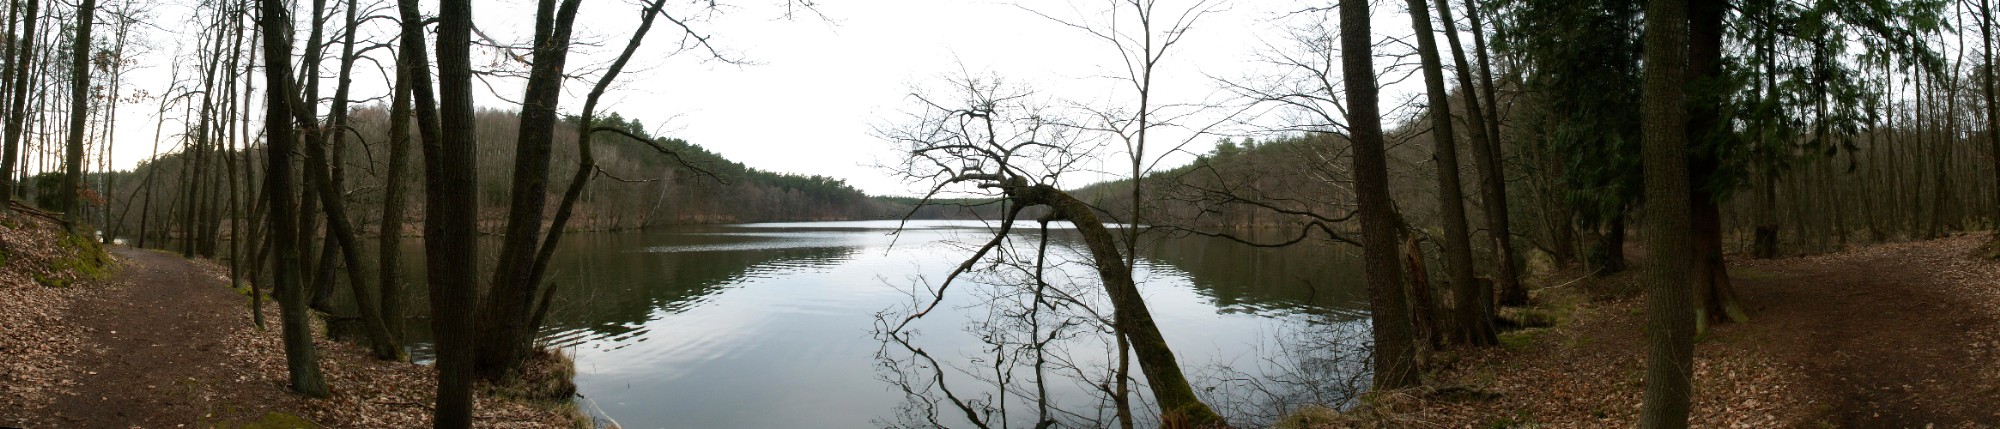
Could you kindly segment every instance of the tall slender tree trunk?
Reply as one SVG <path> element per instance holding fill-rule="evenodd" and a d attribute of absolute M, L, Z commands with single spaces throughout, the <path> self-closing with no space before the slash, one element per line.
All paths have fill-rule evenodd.
<path fill-rule="evenodd" d="M 376 357 L 385 360 L 403 360 L 407 356 L 384 324 L 375 290 L 369 286 L 367 274 L 359 254 L 359 240 L 348 217 L 339 180 L 332 175 L 327 147 L 329 140 L 337 142 L 344 138 L 346 99 L 350 85 L 357 11 L 354 0 L 349 0 L 346 14 L 343 49 L 332 109 L 333 121 L 328 131 L 307 137 L 306 170 L 319 190 L 318 194 L 326 213 L 328 234 L 320 266 L 321 271 L 332 271 L 335 246 L 345 264 L 359 319 Z M 322 293 L 331 296 L 332 273 L 322 273 Z M 312 124 L 313 117 L 298 114 L 298 121 L 303 124 Z"/>
<path fill-rule="evenodd" d="M 38 6 L 44 0 L 24 0 L 26 6 L 22 16 L 21 34 L 15 43 L 9 43 L 10 50 L 16 44 L 22 45 L 15 56 L 10 59 L 12 83 L 11 106 L 8 110 L 4 148 L 0 150 L 0 212 L 11 210 L 6 202 L 22 191 L 16 187 L 16 177 L 25 175 L 25 168 L 17 169 L 21 164 L 16 162 L 25 155 L 21 149 L 29 96 L 28 86 L 34 57 L 37 25 L 39 14 Z"/>
<path fill-rule="evenodd" d="M 1779 219 L 1777 215 L 1777 181 L 1780 170 L 1775 164 L 1790 153 L 1773 147 L 1779 146 L 1771 142 L 1768 114 L 1760 114 L 1753 139 L 1758 146 L 1774 151 L 1759 170 L 1757 181 L 1757 222 L 1753 229 L 1753 255 L 1759 258 L 1776 258 L 1779 252 Z M 1775 39 L 1775 7 L 1771 9 L 1764 18 L 1764 40 L 1758 44 L 1758 51 L 1763 67 L 1762 78 L 1753 83 L 1761 97 L 1777 98 Z"/>
<path fill-rule="evenodd" d="M 548 190 L 549 156 L 552 150 L 554 126 L 558 118 L 557 110 L 573 21 L 581 0 L 562 0 L 559 9 L 556 0 L 541 0 L 538 7 L 534 59 L 523 100 L 512 181 L 510 206 L 503 242 L 490 291 L 478 317 L 480 329 L 493 340 L 479 342 L 476 370 L 483 379 L 498 380 L 516 373 L 531 346 L 534 334 L 528 325 L 537 288 L 536 279 L 530 278 L 543 223 Z"/>
<path fill-rule="evenodd" d="M 1448 93 L 1445 87 L 1439 50 L 1436 45 L 1427 6 L 1423 0 L 1408 0 L 1411 20 L 1416 33 L 1428 97 L 1432 136 L 1435 142 L 1434 159 L 1440 183 L 1439 205 L 1445 231 L 1441 246 L 1444 250 L 1446 270 L 1453 286 L 1453 328 L 1456 332 L 1453 340 L 1460 343 L 1481 346 L 1498 344 L 1486 302 L 1481 299 L 1480 284 L 1474 272 L 1469 236 L 1464 207 Z"/>
<path fill-rule="evenodd" d="M 400 267 L 403 229 L 405 225 L 407 198 L 406 187 L 409 158 L 412 107 L 411 68 L 419 66 L 408 52 L 400 52 L 397 64 L 397 79 L 395 83 L 392 98 L 388 144 L 388 162 L 384 182 L 384 205 L 379 231 L 378 263 L 382 318 L 386 329 L 400 345 L 406 330 L 407 302 L 403 296 Z"/>
<path fill-rule="evenodd" d="M 436 47 L 440 103 L 433 104 L 428 67 L 412 67 L 413 85 L 426 168 L 425 249 L 433 329 L 437 337 L 438 397 L 433 420 L 435 428 L 468 428 L 471 424 L 471 388 L 474 375 L 475 328 L 472 310 L 478 306 L 477 250 L 476 161 L 470 60 L 471 0 L 440 0 Z M 417 0 L 399 0 L 403 24 L 403 48 L 412 55 L 422 55 L 423 19 L 418 15 Z M 417 66 L 426 63 L 418 57 Z"/>
<path fill-rule="evenodd" d="M 642 11 L 641 24 L 632 34 L 624 50 L 599 79 L 587 96 L 582 110 L 577 119 L 577 135 L 578 165 L 550 223 L 546 237 L 541 242 L 528 277 L 536 282 L 543 278 L 548 265 L 572 215 L 575 204 L 580 198 L 588 182 L 596 174 L 596 163 L 592 148 L 595 119 L 595 109 L 599 101 L 612 82 L 620 75 L 645 38 L 655 20 L 661 13 L 665 0 L 655 0 Z M 543 318 L 550 303 L 548 297 L 552 297 L 555 285 L 551 284 L 542 294 L 545 298 L 535 306 L 536 312 L 527 326 L 531 331 L 542 326 Z"/>
<path fill-rule="evenodd" d="M 1420 382 L 1407 297 L 1403 285 L 1403 276 L 1396 260 L 1395 238 L 1398 234 L 1399 224 L 1389 192 L 1386 152 L 1378 100 L 1379 88 L 1376 83 L 1369 4 L 1368 0 L 1341 0 L 1339 4 L 1341 57 L 1350 139 L 1354 150 L 1353 163 L 1358 210 L 1362 225 L 1364 269 L 1370 300 L 1371 336 L 1374 343 L 1372 385 L 1377 389 L 1394 389 L 1413 386 Z"/>
<path fill-rule="evenodd" d="M 265 190 L 270 210 L 272 248 L 277 255 L 272 283 L 280 306 L 284 341 L 292 390 L 308 396 L 325 397 L 331 395 L 317 363 L 302 286 L 299 280 L 299 256 L 295 247 L 297 215 L 294 211 L 292 152 L 296 141 L 288 99 L 290 72 L 290 44 L 287 38 L 291 31 L 291 20 L 282 0 L 259 0 L 263 33 L 267 87 L 266 152 L 268 161 Z"/>
<path fill-rule="evenodd" d="M 1489 117 L 1477 96 L 1480 87 L 1474 83 L 1470 67 L 1458 38 L 1458 30 L 1451 12 L 1449 0 L 1434 0 L 1440 20 L 1445 26 L 1444 34 L 1455 65 L 1459 89 L 1465 99 L 1464 108 L 1471 137 L 1475 169 L 1480 175 L 1480 184 L 1490 243 L 1495 253 L 1495 270 L 1498 304 L 1517 306 L 1527 304 L 1528 296 L 1515 271 L 1514 255 L 1507 215 L 1507 200 L 1504 194 L 1504 172 L 1498 158 L 1495 128 L 1489 126 Z"/>
<path fill-rule="evenodd" d="M 1496 176 L 1487 179 L 1486 186 L 1490 186 L 1501 201 L 1500 208 L 1489 214 L 1489 222 L 1498 226 L 1491 227 L 1500 232 L 1495 238 L 1501 251 L 1499 257 L 1502 264 L 1502 281 L 1498 298 L 1501 305 L 1526 305 L 1528 297 L 1527 291 L 1520 279 L 1519 268 L 1522 262 L 1512 236 L 1512 220 L 1508 203 L 1507 178 L 1502 147 L 1501 125 L 1504 117 L 1500 110 L 1495 87 L 1499 84 L 1495 80 L 1489 58 L 1480 11 L 1476 1 L 1466 0 L 1467 15 L 1473 30 L 1474 48 L 1481 73 L 1480 87 L 1484 95 L 1485 109 L 1489 139 L 1481 148 L 1492 161 Z"/>
<path fill-rule="evenodd" d="M 84 222 L 82 202 L 79 195 L 83 171 L 84 139 L 89 111 L 90 87 L 91 32 L 96 8 L 96 0 L 81 0 L 76 12 L 77 20 L 72 46 L 70 124 L 66 143 L 65 170 L 58 193 L 65 213 L 65 226 L 71 234 L 77 234 L 80 223 Z"/>
<path fill-rule="evenodd" d="M 1986 108 L 1987 136 L 1995 183 L 1995 212 L 1990 214 L 1995 231 L 1992 241 L 1988 243 L 1988 257 L 2000 256 L 2000 89 L 1996 83 L 1996 75 L 2000 75 L 2000 66 L 1996 66 L 1993 50 L 1994 38 L 1992 31 L 1995 26 L 2000 24 L 1995 22 L 1990 0 L 1981 0 L 1980 4 L 1982 52 L 1986 67 L 1982 75 Z"/>

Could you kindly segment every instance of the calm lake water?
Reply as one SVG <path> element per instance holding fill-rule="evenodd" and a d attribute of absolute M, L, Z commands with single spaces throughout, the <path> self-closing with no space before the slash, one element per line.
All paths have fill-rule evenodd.
<path fill-rule="evenodd" d="M 635 232 L 570 234 L 565 238 L 549 277 L 560 289 L 542 339 L 575 355 L 583 407 L 628 428 L 854 428 L 900 426 L 970 426 L 965 408 L 993 427 L 1032 427 L 1044 414 L 1070 428 L 1109 425 L 1112 411 L 1102 388 L 1117 360 L 1113 341 L 1095 315 L 1111 313 L 1074 233 L 1052 224 L 1041 305 L 1035 302 L 1032 260 L 1041 237 L 1032 221 L 1017 229 L 1004 252 L 1019 265 L 993 265 L 991 255 L 953 283 L 935 309 L 894 336 L 883 332 L 932 301 L 932 290 L 994 232 L 980 222 L 920 221 L 899 227 L 894 220 L 678 227 Z M 1157 237 L 1143 240 L 1138 278 L 1154 318 L 1204 399 L 1239 423 L 1259 423 L 1302 403 L 1339 402 L 1365 385 L 1366 303 L 1359 265 L 1351 251 L 1322 246 L 1261 250 L 1218 239 Z M 429 356 L 420 245 L 405 250 L 416 319 L 410 324 L 418 358 Z M 482 252 L 491 253 L 498 241 L 482 241 Z M 1029 344 L 1046 343 L 1037 354 Z"/>

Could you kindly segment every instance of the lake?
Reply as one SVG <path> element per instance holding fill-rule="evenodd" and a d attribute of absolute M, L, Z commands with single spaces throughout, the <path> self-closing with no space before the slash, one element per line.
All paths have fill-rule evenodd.
<path fill-rule="evenodd" d="M 995 235 L 991 225 L 968 221 L 861 221 L 672 227 L 630 232 L 568 234 L 548 275 L 559 290 L 541 339 L 574 355 L 582 407 L 625 428 L 831 428 L 969 426 L 973 417 L 992 427 L 1031 427 L 1043 417 L 1073 428 L 1112 425 L 1112 409 L 1107 393 L 1118 356 L 1103 319 L 1110 311 L 1074 232 L 1052 223 L 1040 283 L 1033 275 L 1042 238 L 1034 222 L 1023 222 L 1004 246 L 951 284 L 933 310 L 895 334 L 884 332 L 931 302 L 943 278 Z M 1343 403 L 1366 385 L 1366 292 L 1355 251 L 1322 244 L 1267 250 L 1199 236 L 1142 238 L 1137 279 L 1156 321 L 1202 398 L 1238 424 L 1262 423 L 1303 403 Z M 420 247 L 413 243 L 404 251 L 415 318 L 409 338 L 420 361 L 430 355 Z M 498 239 L 480 243 L 490 262 Z M 1137 393 L 1139 415 L 1155 414 Z M 1012 263 L 993 263 L 998 254 Z"/>

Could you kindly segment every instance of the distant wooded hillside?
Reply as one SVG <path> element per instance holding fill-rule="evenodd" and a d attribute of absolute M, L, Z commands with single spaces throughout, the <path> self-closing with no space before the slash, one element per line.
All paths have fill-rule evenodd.
<path fill-rule="evenodd" d="M 614 230 L 666 225 L 785 221 L 822 221 L 889 218 L 903 215 L 909 205 L 869 196 L 838 178 L 787 174 L 750 168 L 685 140 L 650 135 L 636 122 L 614 115 L 596 122 L 631 134 L 601 132 L 594 138 L 599 177 L 585 188 L 569 228 L 575 230 Z M 204 188 L 189 205 L 189 183 L 223 175 L 189 171 L 188 154 L 177 150 L 140 164 L 132 171 L 119 173 L 111 207 L 120 235 L 135 236 L 143 229 L 154 237 L 180 237 L 188 222 L 188 207 L 194 207 L 193 229 L 198 237 L 225 224 L 212 207 L 228 207 L 227 192 L 211 193 Z M 373 232 L 383 208 L 389 116 L 383 108 L 361 108 L 353 113 L 353 130 L 347 145 L 336 150 L 337 174 L 346 181 L 347 199 L 355 223 Z M 512 169 L 518 116 L 510 111 L 484 110 L 477 117 L 479 203 L 481 230 L 495 231 L 504 220 Z M 553 201 L 568 182 L 578 162 L 573 117 L 558 127 L 550 177 Z M 224 155 L 236 168 L 259 179 L 263 172 L 263 145 Z M 421 193 L 411 192 L 407 198 L 412 211 L 405 228 L 414 233 L 423 220 Z M 406 179 L 405 189 L 422 189 L 420 168 Z M 422 165 L 421 151 L 411 150 L 414 165 Z M 253 195 L 254 190 L 237 188 L 238 196 Z M 200 163 L 220 170 L 214 158 Z"/>

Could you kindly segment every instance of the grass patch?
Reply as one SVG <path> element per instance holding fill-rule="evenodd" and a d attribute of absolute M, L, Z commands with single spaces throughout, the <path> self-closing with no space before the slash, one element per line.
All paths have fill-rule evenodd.
<path fill-rule="evenodd" d="M 317 429 L 323 427 L 317 424 L 298 416 L 276 411 L 266 413 L 263 417 L 256 421 L 234 426 L 233 429 Z"/>
<path fill-rule="evenodd" d="M 1521 331 L 1507 332 L 1498 334 L 1498 339 L 1503 347 L 1509 350 L 1522 350 L 1531 346 L 1536 338 L 1542 331 L 1540 330 L 1523 330 Z"/>
<path fill-rule="evenodd" d="M 57 243 L 59 256 L 45 266 L 52 275 L 46 276 L 39 274 L 33 276 L 37 282 L 49 287 L 67 287 L 75 280 L 99 280 L 109 277 L 114 266 L 112 258 L 97 241 L 81 235 L 67 235 Z"/>

